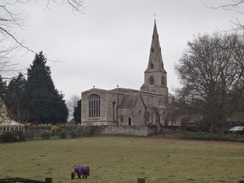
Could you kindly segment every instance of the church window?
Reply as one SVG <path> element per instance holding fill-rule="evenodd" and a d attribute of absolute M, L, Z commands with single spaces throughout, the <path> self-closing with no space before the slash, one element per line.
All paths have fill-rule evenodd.
<path fill-rule="evenodd" d="M 123 115 L 120 115 L 120 122 L 123 122 Z"/>
<path fill-rule="evenodd" d="M 153 85 L 154 84 L 154 80 L 153 76 L 150 76 L 149 81 L 150 85 Z"/>
<path fill-rule="evenodd" d="M 111 103 L 113 104 L 113 121 L 115 121 L 115 115 L 116 107 L 115 109 L 116 102 Z"/>
<path fill-rule="evenodd" d="M 89 98 L 89 117 L 100 117 L 100 97 L 98 95 L 94 94 L 92 94 Z"/>
<path fill-rule="evenodd" d="M 142 113 L 140 109 L 139 114 L 139 123 L 141 123 L 141 117 Z"/>
<path fill-rule="evenodd" d="M 153 63 L 150 63 L 150 67 L 152 70 L 154 66 Z"/>
<path fill-rule="evenodd" d="M 152 46 L 151 48 L 151 52 L 153 53 L 154 52 L 154 48 Z"/>

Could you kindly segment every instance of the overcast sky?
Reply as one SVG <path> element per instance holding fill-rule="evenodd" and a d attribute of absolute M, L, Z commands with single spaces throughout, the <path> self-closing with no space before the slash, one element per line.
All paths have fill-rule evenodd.
<path fill-rule="evenodd" d="M 28 16 L 25 21 L 26 25 L 23 30 L 17 29 L 13 31 L 20 40 L 24 40 L 25 45 L 37 52 L 42 51 L 49 60 L 58 60 L 63 62 L 54 62 L 48 61 L 47 65 L 51 67 L 51 75 L 56 88 L 64 94 L 67 101 L 72 95 L 80 96 L 81 92 L 90 89 L 94 87 L 102 89 L 113 89 L 117 87 L 129 88 L 139 90 L 144 81 L 144 72 L 148 64 L 149 54 L 154 22 L 154 14 L 156 14 L 157 25 L 163 57 L 164 65 L 167 72 L 169 93 L 174 90 L 172 89 L 180 86 L 174 67 L 184 52 L 187 48 L 187 42 L 193 40 L 194 35 L 203 34 L 207 33 L 211 34 L 219 30 L 227 30 L 231 29 L 231 20 L 238 16 L 232 11 L 216 10 L 208 8 L 204 5 L 213 6 L 222 5 L 229 0 L 121 0 L 85 0 L 85 4 L 86 8 L 82 14 L 73 12 L 69 6 L 59 5 L 51 3 L 48 9 L 32 3 L 15 6 L 15 11 L 22 12 Z M 24 69 L 23 72 L 31 65 L 35 56 L 30 52 L 26 54 L 23 50 L 17 53 L 12 62 L 19 63 L 18 67 Z"/>

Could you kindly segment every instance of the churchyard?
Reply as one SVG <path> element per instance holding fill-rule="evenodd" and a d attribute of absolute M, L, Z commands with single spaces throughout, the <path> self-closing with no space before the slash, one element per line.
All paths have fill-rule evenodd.
<path fill-rule="evenodd" d="M 11 177 L 18 177 L 44 181 L 46 177 L 51 177 L 55 183 L 137 183 L 138 178 L 145 178 L 145 183 L 223 183 L 237 183 L 241 180 L 244 180 L 244 142 L 213 141 L 185 140 L 161 136 L 141 137 L 105 136 L 98 136 L 94 137 L 86 137 L 70 139 L 44 140 L 0 144 L 0 179 Z M 70 176 L 72 167 L 77 164 L 89 164 L 91 176 L 84 180 L 75 179 L 71 181 Z"/>

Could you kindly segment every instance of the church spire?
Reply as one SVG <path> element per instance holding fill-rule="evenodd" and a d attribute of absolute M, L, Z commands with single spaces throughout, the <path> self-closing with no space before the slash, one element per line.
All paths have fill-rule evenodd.
<path fill-rule="evenodd" d="M 159 40 L 159 37 L 157 29 L 156 20 L 154 20 L 154 23 L 153 32 L 150 50 L 149 59 L 147 68 L 144 73 L 144 83 L 141 88 L 141 91 L 153 92 L 164 95 L 168 95 L 167 82 L 167 74 L 164 68 L 164 66 L 161 52 L 161 48 Z"/>
<path fill-rule="evenodd" d="M 151 68 L 152 66 L 155 67 L 154 69 L 158 71 L 165 71 L 164 69 L 162 56 L 161 52 L 161 48 L 159 40 L 159 37 L 157 29 L 156 20 L 154 20 L 154 25 L 152 39 L 150 51 L 148 66 L 147 70 L 151 70 L 152 68 Z"/>

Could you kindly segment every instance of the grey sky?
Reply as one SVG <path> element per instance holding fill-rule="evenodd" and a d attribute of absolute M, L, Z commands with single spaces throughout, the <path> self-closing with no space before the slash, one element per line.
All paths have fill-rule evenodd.
<path fill-rule="evenodd" d="M 90 89 L 94 86 L 103 89 L 112 89 L 118 87 L 137 89 L 143 84 L 144 72 L 147 66 L 152 35 L 154 19 L 153 14 L 156 14 L 157 25 L 165 68 L 167 72 L 169 92 L 180 85 L 174 70 L 174 66 L 180 58 L 187 47 L 187 41 L 191 41 L 194 35 L 207 33 L 211 34 L 218 30 L 226 30 L 231 29 L 231 19 L 236 16 L 233 11 L 215 10 L 207 8 L 204 4 L 210 5 L 220 5 L 229 1 L 226 0 L 180 0 L 85 0 L 86 8 L 82 14 L 73 12 L 68 6 L 63 6 L 51 3 L 48 9 L 31 3 L 22 5 L 15 7 L 16 11 L 20 11 L 24 10 L 24 13 L 29 15 L 25 22 L 26 26 L 24 30 L 18 29 L 14 30 L 15 35 L 20 39 L 24 39 L 26 45 L 37 52 L 43 51 L 48 59 L 64 61 L 62 63 L 52 62 L 48 61 L 47 65 L 51 66 L 52 77 L 56 88 L 64 93 L 66 101 L 72 95 L 79 95 L 83 91 Z M 25 54 L 21 51 L 16 54 L 13 61 L 19 63 L 18 67 L 27 69 L 30 65 L 35 57 L 32 53 Z"/>

